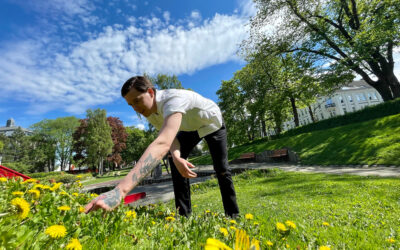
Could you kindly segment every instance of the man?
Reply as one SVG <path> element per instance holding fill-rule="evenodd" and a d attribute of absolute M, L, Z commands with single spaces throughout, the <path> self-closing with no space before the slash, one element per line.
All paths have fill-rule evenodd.
<path fill-rule="evenodd" d="M 159 135 L 148 147 L 135 166 L 123 180 L 112 190 L 99 196 L 86 205 L 85 213 L 101 208 L 105 210 L 111 210 L 116 207 L 127 194 L 152 170 L 169 151 L 171 155 L 170 163 L 174 189 L 176 207 L 180 215 L 187 216 L 191 214 L 190 186 L 189 178 L 194 178 L 198 175 L 189 169 L 195 167 L 186 160 L 192 149 L 204 138 L 209 147 L 220 188 L 225 212 L 227 216 L 238 217 L 239 211 L 236 201 L 236 196 L 227 159 L 227 151 L 226 130 L 219 107 L 212 101 L 192 91 L 175 89 L 161 90 L 157 91 L 147 77 L 137 76 L 129 79 L 125 82 L 121 90 L 121 94 L 129 105 L 138 113 L 146 117 L 149 122 L 159 131 Z"/>

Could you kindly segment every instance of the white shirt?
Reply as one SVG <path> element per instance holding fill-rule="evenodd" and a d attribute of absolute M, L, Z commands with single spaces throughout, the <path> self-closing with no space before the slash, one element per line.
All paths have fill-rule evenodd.
<path fill-rule="evenodd" d="M 156 129 L 160 130 L 163 124 L 164 119 L 170 115 L 177 112 L 182 113 L 182 121 L 179 130 L 182 131 L 197 131 L 200 138 L 201 138 L 216 131 L 222 127 L 222 115 L 220 110 L 216 103 L 192 91 L 179 89 L 168 89 L 164 90 L 157 90 L 156 95 L 157 112 L 150 115 L 147 119 Z"/>

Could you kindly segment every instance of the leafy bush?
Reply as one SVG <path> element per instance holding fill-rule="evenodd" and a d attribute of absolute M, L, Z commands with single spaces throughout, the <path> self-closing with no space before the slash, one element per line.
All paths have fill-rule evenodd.
<path fill-rule="evenodd" d="M 2 165 L 6 167 L 16 171 L 22 173 L 26 174 L 27 173 L 32 169 L 32 166 L 26 163 L 22 162 L 12 162 L 8 163 L 3 163 Z"/>

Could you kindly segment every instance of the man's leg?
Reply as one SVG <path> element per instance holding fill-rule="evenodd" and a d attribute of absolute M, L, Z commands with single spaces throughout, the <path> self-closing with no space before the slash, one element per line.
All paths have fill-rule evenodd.
<path fill-rule="evenodd" d="M 182 176 L 177 169 L 171 157 L 169 157 L 170 164 L 174 190 L 175 200 L 176 207 L 180 215 L 188 216 L 192 213 L 191 207 L 190 188 L 190 184 L 189 179 Z M 191 151 L 198 143 L 201 140 L 198 135 L 197 131 L 191 132 L 181 131 L 177 133 L 177 138 L 180 144 L 181 158 L 187 159 L 188 156 Z"/>
<path fill-rule="evenodd" d="M 231 217 L 236 217 L 239 213 L 239 209 L 236 200 L 236 195 L 229 166 L 228 167 L 227 148 L 227 144 L 226 129 L 224 124 L 219 130 L 205 137 L 212 157 L 214 168 L 216 172 L 221 193 L 225 214 Z"/>

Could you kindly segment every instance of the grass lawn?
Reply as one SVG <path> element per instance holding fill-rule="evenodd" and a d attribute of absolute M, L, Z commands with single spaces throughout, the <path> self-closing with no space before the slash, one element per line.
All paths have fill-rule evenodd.
<path fill-rule="evenodd" d="M 334 249 L 399 249 L 400 245 L 400 180 L 395 178 L 367 177 L 344 175 L 310 174 L 274 170 L 272 171 L 250 171 L 234 177 L 235 187 L 242 216 L 248 212 L 254 215 L 254 222 L 260 223 L 258 231 L 252 231 L 250 235 L 255 235 L 262 243 L 263 248 L 267 247 L 265 242 L 270 241 L 278 248 L 285 248 L 286 244 L 292 249 L 315 249 L 321 246 L 329 246 Z M 208 209 L 214 212 L 223 212 L 219 189 L 215 179 L 195 186 L 191 203 L 197 205 L 193 212 L 202 211 Z M 276 227 L 277 222 L 285 223 L 288 219 L 296 224 L 296 229 L 292 230 L 285 236 L 277 232 Z M 218 239 L 232 246 L 227 239 L 220 235 L 216 235 Z M 240 229 L 241 225 L 234 225 Z M 171 202 L 169 206 L 173 207 Z"/>
<path fill-rule="evenodd" d="M 334 165 L 341 164 L 367 164 L 400 165 L 400 114 L 398 114 L 364 122 L 308 133 L 298 135 L 270 141 L 264 140 L 260 140 L 244 145 L 238 146 L 229 150 L 229 161 L 238 158 L 242 153 L 249 152 L 254 152 L 258 153 L 267 150 L 278 149 L 284 147 L 289 147 L 299 154 L 302 164 Z M 210 164 L 212 162 L 210 156 L 201 156 L 190 160 L 194 165 Z"/>
<path fill-rule="evenodd" d="M 128 174 L 131 169 L 122 169 L 124 170 L 110 172 L 109 175 L 105 176 L 99 176 L 84 182 L 82 182 L 82 185 L 85 186 L 105 182 L 122 179 L 122 178 Z M 118 176 L 113 176 L 113 173 L 117 173 L 115 172 L 120 172 L 120 175 Z"/>

